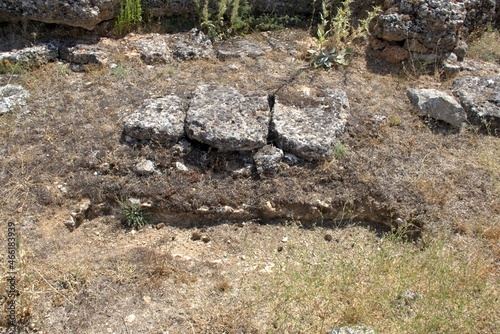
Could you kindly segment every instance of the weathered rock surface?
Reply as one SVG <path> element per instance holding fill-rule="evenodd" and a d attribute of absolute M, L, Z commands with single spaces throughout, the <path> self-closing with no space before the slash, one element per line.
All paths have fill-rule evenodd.
<path fill-rule="evenodd" d="M 0 64 L 4 64 L 8 63 L 12 66 L 16 64 L 19 64 L 24 67 L 39 66 L 55 60 L 59 57 L 59 50 L 58 45 L 54 42 L 49 43 L 42 43 L 31 47 L 27 47 L 22 49 L 5 52 L 0 52 Z"/>
<path fill-rule="evenodd" d="M 481 30 L 487 27 L 494 26 L 497 13 L 500 13 L 500 1 L 496 0 L 462 0 L 465 6 L 467 12 L 466 17 L 464 21 L 463 28 L 467 34 L 472 32 Z"/>
<path fill-rule="evenodd" d="M 137 174 L 142 175 L 149 175 L 154 173 L 155 171 L 155 166 L 153 161 L 149 160 L 144 160 L 138 163 L 137 163 L 135 167 Z"/>
<path fill-rule="evenodd" d="M 152 35 L 141 36 L 141 38 L 135 41 L 134 44 L 140 54 L 141 60 L 150 65 L 158 64 L 167 63 L 171 62 L 172 58 L 172 52 L 169 46 L 169 35 L 151 34 Z"/>
<path fill-rule="evenodd" d="M 107 63 L 107 56 L 108 52 L 101 47 L 102 46 L 95 44 L 79 43 L 74 45 L 61 47 L 60 52 L 60 58 L 65 61 L 75 64 L 84 65 L 89 64 L 94 65 L 99 67 Z"/>
<path fill-rule="evenodd" d="M 49 23 L 65 24 L 66 25 L 85 28 L 91 30 L 102 21 L 109 20 L 115 17 L 119 10 L 120 0 L 72 0 L 68 1 L 56 0 L 51 1 L 41 0 L 2 0 L 0 3 L 0 21 L 12 21 L 31 20 Z"/>
<path fill-rule="evenodd" d="M 453 83 L 454 88 L 453 93 L 460 101 L 467 114 L 471 123 L 479 125 L 485 125 L 492 131 L 496 133 L 500 133 L 500 76 L 493 76 L 491 77 L 464 77 L 456 79 Z"/>
<path fill-rule="evenodd" d="M 372 29 L 373 35 L 379 39 L 388 42 L 388 45 L 399 45 L 403 42 L 407 50 L 419 53 L 434 53 L 441 55 L 453 51 L 457 45 L 460 38 L 459 28 L 463 25 L 466 15 L 465 5 L 460 2 L 456 2 L 445 0 L 423 0 L 419 1 L 405 0 L 393 2 L 393 6 L 388 9 L 381 15 L 377 19 Z"/>
<path fill-rule="evenodd" d="M 261 56 L 273 49 L 269 46 L 261 43 L 250 41 L 246 39 L 240 38 L 235 38 L 223 42 L 216 46 L 217 56 L 222 59 L 231 58 L 253 57 L 253 58 Z"/>
<path fill-rule="evenodd" d="M 253 159 L 255 163 L 258 174 L 272 175 L 277 173 L 280 168 L 280 164 L 284 156 L 283 152 L 282 150 L 271 145 L 266 145 L 260 149 L 254 154 Z"/>
<path fill-rule="evenodd" d="M 285 151 L 293 153 L 305 159 L 312 160 L 330 158 L 333 154 L 333 147 L 338 141 L 338 136 L 343 133 L 348 116 L 350 112 L 350 108 L 347 96 L 344 91 L 338 89 L 334 90 L 325 90 L 326 96 L 322 97 L 316 97 L 315 102 L 316 106 L 304 107 L 298 107 L 291 105 L 285 105 L 280 103 L 278 98 L 274 105 L 272 122 L 271 126 L 273 134 L 276 138 L 277 146 Z"/>
<path fill-rule="evenodd" d="M 21 86 L 17 85 L 8 85 L 0 87 L 0 115 L 10 112 L 20 107 L 25 106 L 30 95 L 28 91 Z"/>
<path fill-rule="evenodd" d="M 199 85 L 195 91 L 187 113 L 185 128 L 188 137 L 216 148 L 222 151 L 237 151 L 252 150 L 266 145 L 270 119 L 270 112 L 267 97 L 257 96 L 246 97 L 234 88 L 222 86 L 208 85 Z"/>
<path fill-rule="evenodd" d="M 162 98 L 145 100 L 141 106 L 137 111 L 126 118 L 123 131 L 127 142 L 135 142 L 144 143 L 153 142 L 165 145 L 174 145 L 184 134 L 184 120 L 186 113 L 186 107 L 184 101 L 180 98 L 174 95 L 170 95 Z"/>
<path fill-rule="evenodd" d="M 195 28 L 187 33 L 181 33 L 170 35 L 153 34 L 145 35 L 134 35 L 128 39 L 132 40 L 134 46 L 140 54 L 142 60 L 147 64 L 154 65 L 154 64 L 169 63 L 174 59 L 183 61 L 195 59 L 208 59 L 216 56 L 210 40 L 204 33 Z"/>
<path fill-rule="evenodd" d="M 462 127 L 466 125 L 467 115 L 465 111 L 455 98 L 448 94 L 434 89 L 411 89 L 411 88 L 406 91 L 408 97 L 419 114 L 425 116 L 429 116 L 435 119 L 443 121 L 457 127 Z"/>
<path fill-rule="evenodd" d="M 207 59 L 211 58 L 215 56 L 215 52 L 213 48 L 212 43 L 208 37 L 202 32 L 198 29 L 194 28 L 186 34 L 176 34 L 172 36 L 173 46 L 173 55 L 175 59 L 186 61 L 184 60 L 199 59 Z"/>

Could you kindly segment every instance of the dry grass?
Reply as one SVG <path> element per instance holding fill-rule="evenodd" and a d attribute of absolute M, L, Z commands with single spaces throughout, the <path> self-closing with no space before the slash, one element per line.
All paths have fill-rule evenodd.
<path fill-rule="evenodd" d="M 474 40 L 471 44 L 468 51 L 468 55 L 471 57 L 489 62 L 500 64 L 500 32 L 496 30 L 483 33 L 479 38 Z"/>

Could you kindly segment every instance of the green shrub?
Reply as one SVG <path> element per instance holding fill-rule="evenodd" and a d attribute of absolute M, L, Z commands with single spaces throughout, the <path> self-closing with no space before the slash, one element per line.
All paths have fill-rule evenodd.
<path fill-rule="evenodd" d="M 141 0 L 122 0 L 120 7 L 120 12 L 118 17 L 116 21 L 116 30 L 118 34 L 123 34 L 131 31 L 137 28 L 142 21 L 142 9 Z"/>
<path fill-rule="evenodd" d="M 121 215 L 122 215 L 121 220 L 124 225 L 130 228 L 139 229 L 141 228 L 150 222 L 149 214 L 145 210 L 140 204 L 129 200 L 117 200 L 120 207 Z"/>
<path fill-rule="evenodd" d="M 345 0 L 334 5 L 332 0 L 322 0 L 322 11 L 319 13 L 320 21 L 317 26 L 314 40 L 316 44 L 316 50 L 307 50 L 312 60 L 311 65 L 315 67 L 323 67 L 328 68 L 334 65 L 348 66 L 349 62 L 349 56 L 352 52 L 352 45 L 355 38 L 366 38 L 369 34 L 369 22 L 378 15 L 381 11 L 380 7 L 374 7 L 372 11 L 367 13 L 367 18 L 360 20 L 357 29 L 352 24 L 352 13 L 350 7 L 354 0 Z M 330 19 L 332 10 L 336 15 Z"/>

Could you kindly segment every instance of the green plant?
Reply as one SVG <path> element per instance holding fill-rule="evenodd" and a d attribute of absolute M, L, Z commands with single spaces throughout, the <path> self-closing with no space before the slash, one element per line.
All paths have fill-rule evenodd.
<path fill-rule="evenodd" d="M 313 57 L 312 66 L 316 68 L 320 67 L 329 68 L 333 65 L 341 65 L 345 66 L 349 65 L 349 61 L 348 57 L 352 52 L 352 48 L 337 50 L 334 46 L 330 51 L 326 52 L 323 50 L 316 51 L 312 50 L 308 50 L 309 54 Z"/>
<path fill-rule="evenodd" d="M 353 50 L 351 46 L 355 38 L 363 37 L 364 38 L 369 35 L 369 22 L 378 15 L 381 11 L 380 7 L 373 7 L 372 11 L 368 13 L 366 18 L 359 21 L 357 29 L 352 24 L 352 13 L 350 7 L 354 0 L 347 0 L 343 1 L 334 9 L 331 0 L 322 0 L 322 11 L 319 13 L 320 21 L 317 26 L 316 33 L 314 40 L 316 44 L 316 50 L 308 50 L 308 54 L 312 59 L 311 65 L 316 68 L 319 67 L 329 68 L 333 65 L 340 65 L 345 66 L 349 65 L 349 56 Z M 330 21 L 331 11 L 332 9 L 336 10 L 335 16 Z"/>
<path fill-rule="evenodd" d="M 340 160 L 346 157 L 348 153 L 348 149 L 341 143 L 337 143 L 334 145 L 333 152 L 335 159 Z"/>
<path fill-rule="evenodd" d="M 114 67 L 111 69 L 112 76 L 113 75 L 119 79 L 123 79 L 127 77 L 128 73 L 126 69 L 121 65 L 118 65 Z"/>
<path fill-rule="evenodd" d="M 115 25 L 117 33 L 121 34 L 129 32 L 136 28 L 142 21 L 142 9 L 141 0 L 122 0 L 120 7 L 120 12 Z"/>
<path fill-rule="evenodd" d="M 122 215 L 121 220 L 123 224 L 130 228 L 139 229 L 141 228 L 150 222 L 150 217 L 141 204 L 137 202 L 129 200 L 117 200 L 120 207 L 120 210 Z"/>

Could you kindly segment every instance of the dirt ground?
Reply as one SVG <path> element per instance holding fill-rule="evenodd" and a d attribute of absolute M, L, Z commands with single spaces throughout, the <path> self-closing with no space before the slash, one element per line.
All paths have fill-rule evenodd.
<path fill-rule="evenodd" d="M 392 65 L 382 62 L 360 44 L 347 68 L 311 69 L 305 56 L 312 43 L 308 31 L 286 30 L 253 34 L 246 37 L 264 44 L 275 38 L 283 46 L 261 57 L 219 60 L 203 60 L 148 66 L 120 40 L 100 39 L 111 51 L 108 62 L 119 65 L 113 69 L 107 66 L 84 73 L 73 73 L 65 63 L 51 63 L 30 71 L 0 74 L 0 84 L 20 84 L 31 92 L 27 113 L 19 112 L 0 116 L 1 245 L 7 240 L 7 222 L 14 221 L 18 240 L 16 317 L 22 332 L 61 333 L 321 333 L 345 325 L 367 325 L 382 333 L 423 333 L 436 332 L 493 333 L 498 330 L 499 313 L 490 307 L 498 302 L 500 214 L 500 138 L 471 129 L 459 131 L 415 114 L 405 94 L 408 87 L 450 90 L 453 78 L 444 78 L 438 68 L 426 74 L 412 64 Z M 174 148 L 153 146 L 133 147 L 121 143 L 123 118 L 136 110 L 146 98 L 174 93 L 187 98 L 200 83 L 231 85 L 243 92 L 256 91 L 299 102 L 305 92 L 319 92 L 325 88 L 345 89 L 352 109 L 347 131 L 340 140 L 347 152 L 333 161 L 303 162 L 280 171 L 275 177 L 233 177 L 227 165 L 242 166 L 249 153 L 220 153 L 193 142 L 190 152 L 180 153 Z M 360 293 L 368 282 L 387 282 L 394 289 L 385 292 L 391 299 L 406 289 L 388 277 L 405 267 L 384 267 L 374 254 L 387 249 L 386 259 L 410 256 L 408 263 L 426 263 L 432 259 L 459 261 L 444 277 L 452 277 L 455 269 L 482 264 L 469 276 L 460 276 L 482 288 L 472 291 L 454 314 L 454 295 L 438 296 L 443 303 L 429 309 L 445 319 L 447 312 L 459 316 L 447 323 L 432 323 L 433 316 L 424 312 L 420 318 L 399 318 L 392 313 L 384 313 L 373 292 Z M 314 263 L 331 263 L 330 257 L 338 260 L 351 259 L 362 269 L 351 277 L 360 295 L 332 284 L 328 286 L 344 297 L 330 301 L 330 290 L 315 290 L 328 272 L 316 276 Z M 137 198 L 149 203 L 154 224 L 137 231 L 123 227 L 118 199 Z M 223 207 L 249 208 L 256 216 L 249 220 L 220 215 L 200 216 L 202 206 L 214 210 Z M 92 212 L 75 231 L 65 225 L 83 199 L 92 202 Z M 411 228 L 416 240 L 387 244 L 387 232 L 402 222 Z M 162 173 L 149 176 L 136 175 L 135 164 L 145 159 L 151 160 Z M 457 75 L 499 75 L 499 64 L 477 62 L 480 69 L 473 73 L 465 71 Z M 283 287 L 301 286 L 310 277 L 318 278 L 297 295 Z M 2 326 L 7 326 L 7 295 L 3 296 Z M 421 291 L 431 291 L 423 278 L 417 276 Z M 188 172 L 175 169 L 176 161 L 187 165 Z M 323 211 L 317 209 L 318 200 L 330 203 Z M 8 280 L 1 279 L 1 291 L 8 291 Z M 305 305 L 297 314 L 292 316 L 295 305 Z M 472 315 L 474 323 L 458 322 Z M 311 299 L 309 304 L 300 302 L 304 296 Z M 437 240 L 446 241 L 433 249 Z M 2 260 L 8 252 L 2 247 Z M 311 297 L 307 292 L 320 291 Z"/>

